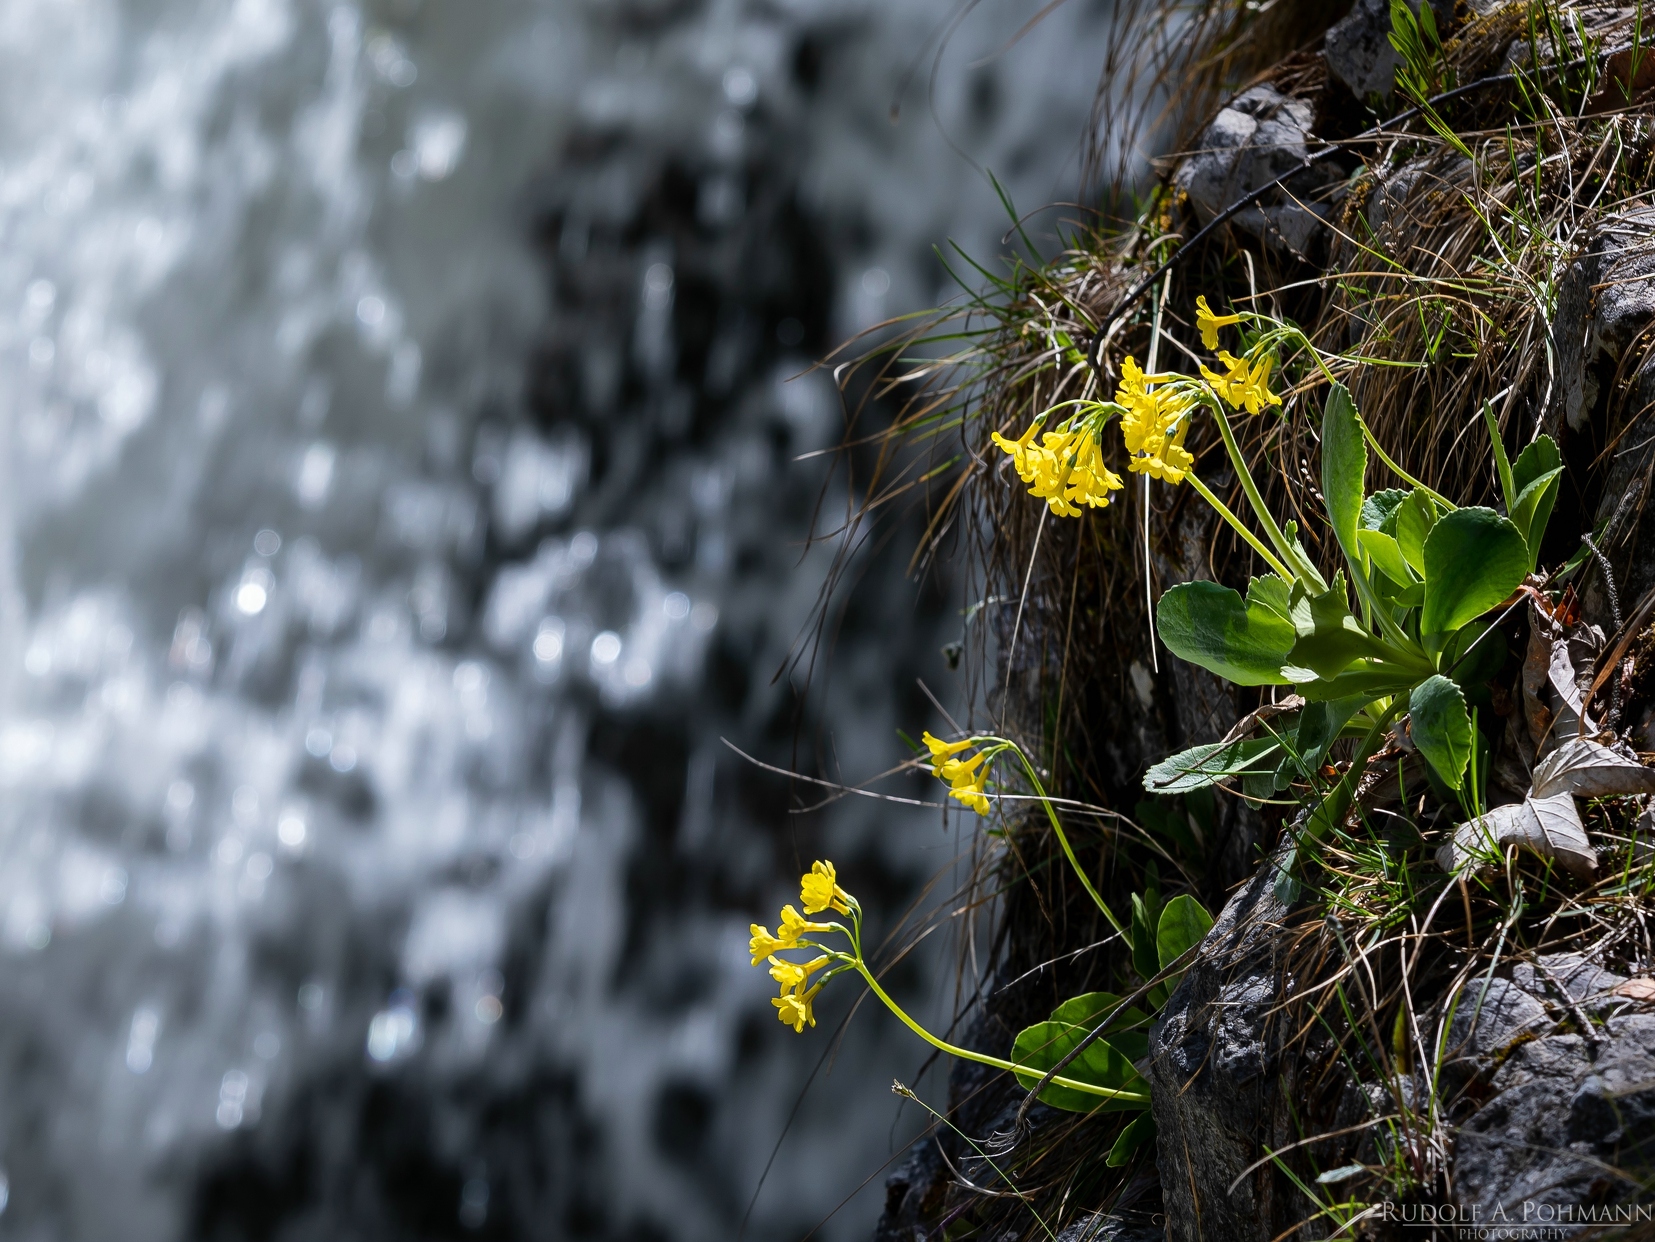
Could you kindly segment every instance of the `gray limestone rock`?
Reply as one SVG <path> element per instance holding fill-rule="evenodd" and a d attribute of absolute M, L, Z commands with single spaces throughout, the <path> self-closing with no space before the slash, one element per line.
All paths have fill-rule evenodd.
<path fill-rule="evenodd" d="M 1554 330 L 1560 383 L 1549 418 L 1554 428 L 1560 420 L 1574 431 L 1583 428 L 1597 401 L 1601 386 L 1635 340 L 1649 345 L 1645 331 L 1655 318 L 1655 208 L 1646 206 L 1613 216 L 1595 231 L 1582 254 L 1570 265 L 1561 282 Z M 1655 369 L 1641 364 L 1637 373 L 1639 387 L 1655 386 Z"/>
<path fill-rule="evenodd" d="M 1309 103 L 1283 95 L 1272 86 L 1263 84 L 1241 93 L 1216 115 L 1178 169 L 1174 181 L 1187 194 L 1203 224 L 1250 192 L 1304 165 L 1314 116 Z M 1245 208 L 1233 220 L 1235 226 L 1293 253 L 1302 254 L 1324 226 L 1328 207 L 1317 195 L 1334 178 L 1330 170 L 1312 166 L 1291 179 L 1284 189 L 1271 192 L 1262 203 Z"/>
<path fill-rule="evenodd" d="M 1376 96 L 1387 100 L 1392 95 L 1396 70 L 1404 61 L 1388 40 L 1392 26 L 1389 0 L 1357 0 L 1350 12 L 1327 31 L 1324 46 L 1324 55 L 1330 75 L 1343 84 L 1361 101 Z M 1452 12 L 1452 3 L 1432 3 L 1440 32 Z M 1498 4 L 1487 2 L 1472 6 L 1480 13 L 1492 12 Z M 1419 0 L 1410 0 L 1410 9 L 1419 12 Z"/>
<path fill-rule="evenodd" d="M 1487 1219 L 1497 1203 L 1510 1218 L 1518 1219 L 1525 1205 L 1572 1206 L 1613 1203 L 1632 1197 L 1655 1175 L 1655 1014 L 1639 1013 L 1611 1018 L 1591 1042 L 1576 1033 L 1549 1035 L 1517 1045 L 1492 1076 L 1493 1095 L 1459 1128 L 1452 1177 L 1460 1203 L 1478 1204 Z"/>
<path fill-rule="evenodd" d="M 1266 864 L 1226 904 L 1198 956 L 1171 997 L 1150 1035 L 1150 1069 L 1158 1155 L 1169 1242 L 1195 1242 L 1199 1239 L 1266 1240 L 1272 1236 L 1268 1177 L 1241 1177 L 1269 1137 L 1277 1084 L 1267 1040 L 1268 1015 L 1278 994 L 1278 950 L 1273 930 L 1286 911 L 1273 891 L 1274 867 Z M 1227 1189 L 1240 1176 L 1234 1193 Z"/>

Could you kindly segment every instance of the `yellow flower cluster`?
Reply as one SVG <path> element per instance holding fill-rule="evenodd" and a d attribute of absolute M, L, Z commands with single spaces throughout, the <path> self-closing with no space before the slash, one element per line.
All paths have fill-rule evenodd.
<path fill-rule="evenodd" d="M 1089 429 L 1079 427 L 1044 433 L 1038 446 L 1032 440 L 1042 424 L 1037 420 L 1015 441 L 993 432 L 992 441 L 1013 457 L 1014 468 L 1025 483 L 1031 484 L 1030 493 L 1047 501 L 1053 512 L 1061 516 L 1080 516 L 1081 507 L 1104 508 L 1111 502 L 1109 492 L 1122 489 L 1122 480 L 1104 465 L 1099 444 Z"/>
<path fill-rule="evenodd" d="M 820 955 L 808 962 L 797 963 L 774 956 L 779 952 L 817 946 L 804 936 L 844 930 L 838 924 L 809 921 L 790 903 L 782 908 L 777 934 L 756 923 L 750 925 L 750 954 L 753 967 L 768 962 L 771 976 L 780 987 L 780 996 L 772 1000 L 780 1021 L 801 1033 L 806 1025 L 816 1025 L 812 1004 L 822 985 L 822 980 L 811 986 L 809 979 L 835 958 L 830 954 Z M 816 860 L 811 871 L 800 878 L 800 900 L 807 915 L 831 909 L 849 916 L 855 907 L 855 901 L 837 882 L 833 863 Z"/>
<path fill-rule="evenodd" d="M 1122 424 L 1124 444 L 1131 456 L 1128 469 L 1175 485 L 1182 482 L 1194 464 L 1194 457 L 1183 446 L 1193 411 L 1194 400 L 1186 393 L 1166 386 L 1166 381 L 1177 377 L 1166 375 L 1146 376 L 1130 355 L 1123 364 L 1121 385 L 1117 391 L 1116 402 L 1125 409 Z"/>
<path fill-rule="evenodd" d="M 934 775 L 951 784 L 949 796 L 985 817 L 990 811 L 990 802 L 985 793 L 987 770 L 983 765 L 986 753 L 980 751 L 965 760 L 957 757 L 974 744 L 974 740 L 966 739 L 950 743 L 942 741 L 926 731 L 921 738 L 931 753 Z"/>
<path fill-rule="evenodd" d="M 1057 429 L 1040 435 L 1046 416 L 1037 419 L 1015 441 L 995 431 L 991 440 L 1010 456 L 1019 477 L 1060 516 L 1080 516 L 1084 508 L 1102 508 L 1110 504 L 1110 493 L 1122 488 L 1122 479 L 1104 464 L 1097 434 L 1110 418 L 1119 413 L 1129 471 L 1177 485 L 1190 476 L 1196 459 L 1183 445 L 1195 412 L 1204 404 L 1221 411 L 1218 400 L 1255 415 L 1283 400 L 1268 387 L 1274 359 L 1268 337 L 1257 339 L 1249 351 L 1253 359 L 1218 350 L 1219 330 L 1239 324 L 1249 316 L 1241 314 L 1216 315 L 1203 295 L 1196 299 L 1196 326 L 1205 348 L 1216 351 L 1223 373 L 1200 366 L 1201 381 L 1178 373 L 1145 374 L 1131 356 L 1123 363 L 1122 380 L 1112 403 L 1087 400 L 1068 403 L 1083 411 Z M 978 805 L 960 794 L 958 785 L 954 794 L 969 805 Z M 960 761 L 952 771 L 960 772 L 967 761 Z"/>
<path fill-rule="evenodd" d="M 1266 405 L 1282 405 L 1282 399 L 1268 388 L 1268 380 L 1274 359 L 1267 353 L 1250 368 L 1246 358 L 1238 358 L 1226 351 L 1219 351 L 1218 358 L 1226 369 L 1225 374 L 1219 376 L 1202 364 L 1201 373 L 1217 395 L 1237 410 L 1245 408 L 1251 414 L 1259 414 Z"/>

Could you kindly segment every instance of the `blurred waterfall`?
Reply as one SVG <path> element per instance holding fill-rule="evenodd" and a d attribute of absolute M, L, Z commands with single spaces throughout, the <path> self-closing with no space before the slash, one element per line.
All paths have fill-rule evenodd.
<path fill-rule="evenodd" d="M 821 372 L 788 379 L 851 332 L 951 293 L 930 247 L 953 237 L 977 257 L 997 254 L 1006 220 L 988 184 L 950 144 L 996 172 L 1025 206 L 1069 195 L 1107 10 L 1073 0 L 1008 49 L 1036 0 L 985 7 L 960 26 L 927 97 L 926 45 L 954 12 L 953 0 L 10 0 L 0 8 L 0 1143 L 0 1237 L 36 1240 L 523 1238 L 728 1239 L 849 994 L 807 1040 L 780 1028 L 744 952 L 747 922 L 771 915 L 814 850 L 830 851 L 891 917 L 957 847 L 936 816 L 855 800 L 804 820 L 788 816 L 785 783 L 737 761 L 719 737 L 777 764 L 862 776 L 894 762 L 897 730 L 937 723 L 913 678 L 953 691 L 936 650 L 960 631 L 954 602 L 902 579 L 907 547 L 857 562 L 860 582 L 797 726 L 799 678 L 772 680 L 812 611 L 834 549 L 803 550 L 827 461 L 843 426 L 837 394 Z M 913 1041 L 866 1012 L 782 1150 L 747 1237 L 798 1238 L 829 1214 L 918 1125 L 885 1091 L 924 1060 Z M 881 1200 L 878 1177 L 816 1237 L 865 1237 Z M 897 979 L 946 1010 L 945 975 L 924 958 Z M 886 110 L 914 58 L 921 68 L 898 125 Z"/>

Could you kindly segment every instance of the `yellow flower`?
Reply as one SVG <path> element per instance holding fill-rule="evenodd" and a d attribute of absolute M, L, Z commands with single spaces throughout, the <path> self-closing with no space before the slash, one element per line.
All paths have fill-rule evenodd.
<path fill-rule="evenodd" d="M 922 740 L 929 750 L 932 758 L 934 771 L 939 771 L 943 761 L 968 748 L 972 743 L 970 738 L 951 743 L 942 741 L 926 731 L 922 735 Z"/>
<path fill-rule="evenodd" d="M 1203 365 L 1200 372 L 1220 397 L 1237 410 L 1244 408 L 1250 413 L 1257 415 L 1267 405 L 1282 405 L 1281 398 L 1270 391 L 1268 381 L 1274 358 L 1267 354 L 1250 368 L 1246 360 L 1222 351 L 1218 355 L 1219 360 L 1227 369 L 1224 375 L 1217 375 Z"/>
<path fill-rule="evenodd" d="M 1013 457 L 1013 468 L 1026 483 L 1032 481 L 1032 470 L 1029 464 L 1030 442 L 1041 424 L 1036 419 L 1016 441 L 1008 440 L 998 432 L 994 432 L 991 437 L 992 441 Z M 1034 452 L 1040 452 L 1037 447 Z"/>
<path fill-rule="evenodd" d="M 750 952 L 753 966 L 757 967 L 768 957 L 776 951 L 793 947 L 792 941 L 774 936 L 764 926 L 754 923 L 750 927 Z"/>
<path fill-rule="evenodd" d="M 1189 426 L 1192 403 L 1188 395 L 1165 388 L 1151 389 L 1131 358 L 1123 367 L 1123 384 L 1117 395 L 1117 402 L 1127 408 L 1122 421 L 1123 443 L 1131 456 L 1128 466 L 1130 472 L 1144 474 L 1174 484 L 1181 482 L 1194 464 L 1194 458 L 1182 445 Z"/>
<path fill-rule="evenodd" d="M 849 895 L 836 884 L 836 870 L 831 862 L 815 861 L 811 872 L 801 877 L 801 900 L 805 914 L 815 914 L 831 908 L 847 916 L 850 912 Z"/>
<path fill-rule="evenodd" d="M 1197 318 L 1197 326 L 1204 346 L 1209 350 L 1217 350 L 1217 329 L 1239 323 L 1243 317 L 1238 314 L 1219 316 L 1213 314 L 1204 296 L 1198 296 L 1196 300 Z"/>
<path fill-rule="evenodd" d="M 780 997 L 773 999 L 771 1003 L 777 1008 L 779 1020 L 785 1024 L 792 1026 L 796 1033 L 802 1033 L 806 1022 L 813 1027 L 816 1023 L 812 1007 L 814 998 L 822 985 L 819 984 L 806 992 L 784 992 Z"/>
<path fill-rule="evenodd" d="M 833 925 L 808 921 L 790 904 L 783 907 L 780 913 L 779 937 L 785 942 L 783 947 L 790 948 L 794 946 L 801 936 L 808 933 L 833 931 Z"/>
<path fill-rule="evenodd" d="M 807 964 L 797 964 L 772 956 L 769 960 L 771 977 L 780 985 L 784 994 L 790 990 L 797 990 L 810 976 L 831 960 L 826 956 L 822 956 Z"/>
<path fill-rule="evenodd" d="M 1102 508 L 1110 503 L 1110 492 L 1122 488 L 1121 479 L 1104 465 L 1097 442 L 1088 430 L 1073 429 L 1044 434 L 1042 447 L 1029 453 L 1031 469 L 1031 494 L 1047 501 L 1052 511 L 1060 516 L 1080 516 L 1083 507 Z"/>
<path fill-rule="evenodd" d="M 959 785 L 951 789 L 949 795 L 982 816 L 986 816 L 990 813 L 991 805 L 981 782 L 972 784 Z"/>
<path fill-rule="evenodd" d="M 938 772 L 939 777 L 949 781 L 952 786 L 949 795 L 982 815 L 989 814 L 990 804 L 984 792 L 987 770 L 978 771 L 985 757 L 982 751 L 966 760 L 951 759 L 942 764 Z"/>

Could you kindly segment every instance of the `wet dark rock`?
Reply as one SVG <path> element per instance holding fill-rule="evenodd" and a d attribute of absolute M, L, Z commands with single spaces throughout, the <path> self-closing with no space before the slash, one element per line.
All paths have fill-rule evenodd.
<path fill-rule="evenodd" d="M 1074 1222 L 1060 1232 L 1056 1242 L 1162 1242 L 1166 1235 L 1163 1223 L 1154 1216 L 1140 1213 L 1124 1212 L 1119 1214 L 1113 1213 L 1098 1213 Z"/>
<path fill-rule="evenodd" d="M 1281 944 L 1273 932 L 1287 910 L 1273 890 L 1274 867 L 1267 864 L 1224 906 L 1197 959 L 1173 993 L 1150 1035 L 1150 1071 L 1167 1237 L 1172 1242 L 1195 1242 L 1200 1238 L 1267 1239 L 1273 1236 L 1269 1177 L 1243 1176 L 1258 1158 L 1260 1143 L 1272 1141 L 1278 1079 L 1268 1037 L 1268 1019 L 1279 993 Z"/>
<path fill-rule="evenodd" d="M 1307 101 L 1285 96 L 1268 83 L 1246 90 L 1222 109 L 1201 135 L 1175 175 L 1176 184 L 1185 191 L 1204 224 L 1241 197 L 1302 166 L 1307 158 L 1307 141 L 1311 137 L 1313 110 Z M 1332 171 L 1314 166 L 1291 178 L 1283 191 L 1272 191 L 1261 204 L 1248 207 L 1234 217 L 1234 226 L 1295 254 L 1302 254 L 1325 225 L 1323 205 L 1310 200 L 1332 180 Z"/>

